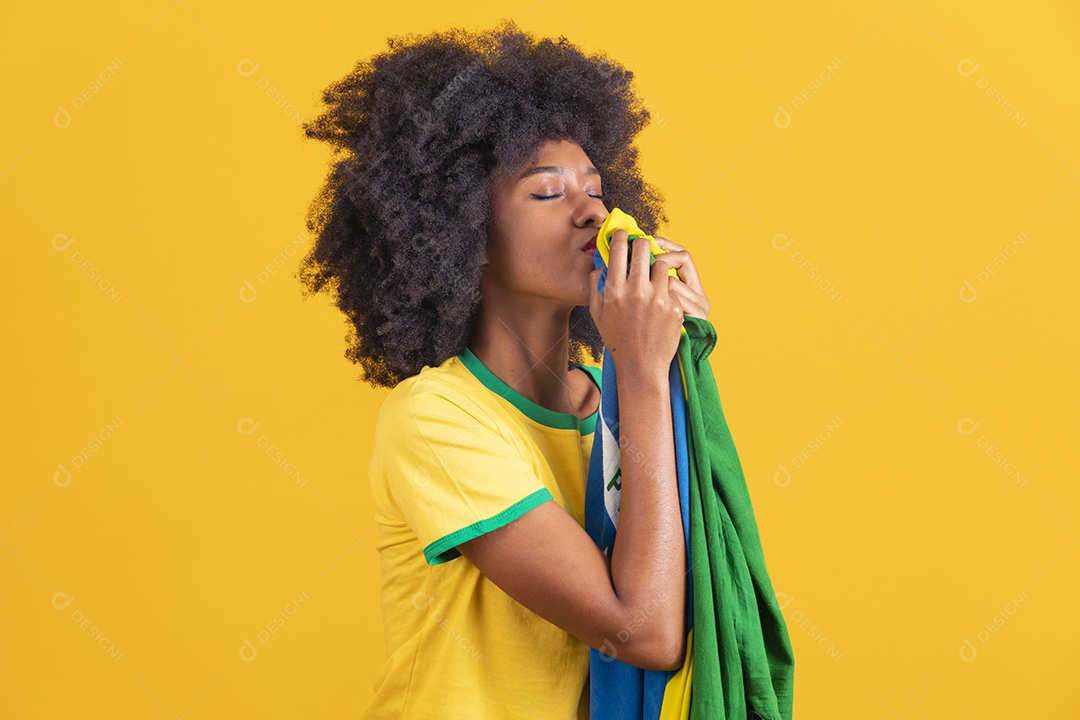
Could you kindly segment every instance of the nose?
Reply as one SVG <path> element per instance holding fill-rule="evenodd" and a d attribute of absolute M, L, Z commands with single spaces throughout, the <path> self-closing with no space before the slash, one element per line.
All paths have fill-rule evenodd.
<path fill-rule="evenodd" d="M 574 219 L 575 225 L 582 227 L 592 227 L 599 228 L 609 213 L 602 200 L 592 197 L 585 193 L 579 193 L 579 199 L 574 208 Z"/>

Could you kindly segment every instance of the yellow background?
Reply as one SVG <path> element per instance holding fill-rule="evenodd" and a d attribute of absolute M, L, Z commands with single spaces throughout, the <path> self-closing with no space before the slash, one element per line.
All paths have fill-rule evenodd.
<path fill-rule="evenodd" d="M 520 2 L 472 4 L 224 6 L 197 0 L 114 6 L 22 4 L 3 9 L 0 203 L 9 256 L 4 281 L 4 482 L 0 519 L 1 717 L 346 718 L 366 707 L 383 657 L 374 517 L 365 474 L 377 408 L 386 391 L 373 391 L 344 358 L 345 318 L 324 299 L 304 302 L 292 272 L 309 242 L 302 218 L 327 169 L 328 150 L 301 137 L 298 120 L 313 115 L 322 89 L 396 34 L 455 26 L 488 27 L 506 16 L 539 35 L 564 35 L 587 50 L 604 49 L 631 67 L 655 120 L 640 138 L 645 173 L 666 195 L 671 222 L 659 233 L 689 248 L 701 272 L 720 339 L 711 359 L 753 498 L 771 577 L 783 606 L 796 656 L 795 718 L 1077 718 L 1080 668 L 1080 493 L 1077 488 L 1077 242 L 1080 225 L 1080 9 L 1072 2 L 942 4 L 913 0 L 788 5 Z"/>

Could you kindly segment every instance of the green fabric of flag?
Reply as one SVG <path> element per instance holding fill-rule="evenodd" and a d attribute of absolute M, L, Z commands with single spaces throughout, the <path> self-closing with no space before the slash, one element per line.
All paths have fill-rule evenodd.
<path fill-rule="evenodd" d="M 749 493 L 735 445 L 724 416 L 716 384 L 708 358 L 718 341 L 714 326 L 707 320 L 686 315 L 677 353 L 686 385 L 688 450 L 690 457 L 690 550 L 693 593 L 693 665 L 690 718 L 708 720 L 792 720 L 794 658 L 784 618 L 771 585 Z"/>

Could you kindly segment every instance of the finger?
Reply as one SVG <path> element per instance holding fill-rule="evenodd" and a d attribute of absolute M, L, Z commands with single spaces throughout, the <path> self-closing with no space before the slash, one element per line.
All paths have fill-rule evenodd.
<path fill-rule="evenodd" d="M 710 309 L 707 304 L 702 304 L 700 298 L 682 282 L 672 278 L 669 284 L 673 296 L 677 298 L 682 305 L 685 314 L 703 319 L 707 319 Z"/>
<path fill-rule="evenodd" d="M 665 248 L 669 248 L 673 250 L 685 250 L 685 247 L 677 244 L 666 238 L 661 236 L 654 236 L 654 239 L 656 239 L 658 244 Z"/>
<path fill-rule="evenodd" d="M 617 289 L 623 285 L 626 273 L 617 270 L 627 266 L 628 247 L 626 230 L 620 228 L 613 232 L 610 239 L 609 250 L 608 274 L 604 285 L 610 285 Z M 612 268 L 617 269 L 612 272 Z"/>
<path fill-rule="evenodd" d="M 685 281 L 684 272 L 684 268 L 689 259 L 688 254 L 682 251 L 666 250 L 662 248 L 663 252 L 656 257 L 664 257 L 671 267 L 675 268 L 681 280 Z"/>
<path fill-rule="evenodd" d="M 656 257 L 654 263 L 652 264 L 650 281 L 654 284 L 658 292 L 662 292 L 671 296 L 670 280 L 676 280 L 667 273 L 672 266 L 665 258 L 665 254 Z"/>
<path fill-rule="evenodd" d="M 711 306 L 707 298 L 703 295 L 699 293 L 693 288 L 680 279 L 672 278 L 677 284 L 681 293 L 690 298 L 698 305 L 705 309 L 707 313 Z"/>
<path fill-rule="evenodd" d="M 696 292 L 706 298 L 706 295 L 698 273 L 689 252 L 681 248 L 676 250 L 674 249 L 663 254 L 666 256 L 671 256 L 672 263 L 676 268 L 682 280 Z M 658 239 L 658 244 L 662 246 L 675 244 L 665 240 L 662 244 Z"/>
<path fill-rule="evenodd" d="M 632 265 L 630 269 L 630 282 L 635 284 L 648 282 L 650 278 L 650 247 L 648 238 L 643 235 L 633 240 L 633 250 L 630 261 Z"/>

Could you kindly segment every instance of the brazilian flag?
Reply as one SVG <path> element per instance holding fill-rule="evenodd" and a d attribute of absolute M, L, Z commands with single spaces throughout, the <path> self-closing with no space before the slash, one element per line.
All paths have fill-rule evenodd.
<path fill-rule="evenodd" d="M 681 668 L 671 671 L 646 670 L 629 665 L 593 647 L 590 651 L 590 717 L 594 720 L 662 720 L 691 718 L 705 720 L 792 720 L 794 661 L 786 626 L 768 575 L 747 485 L 721 405 L 708 357 L 718 340 L 714 326 L 706 320 L 685 315 L 679 343 L 669 374 L 677 478 L 687 557 L 686 657 Z M 609 558 L 616 536 L 621 487 L 617 385 L 614 362 L 605 347 L 602 373 L 600 414 L 593 443 L 585 499 L 585 530 Z M 626 229 L 629 240 L 649 236 L 651 265 L 663 251 L 651 236 L 644 235 L 632 217 L 615 207 L 599 230 L 594 266 L 601 269 L 597 286 L 602 294 L 606 278 L 611 234 L 617 229 Z"/>

